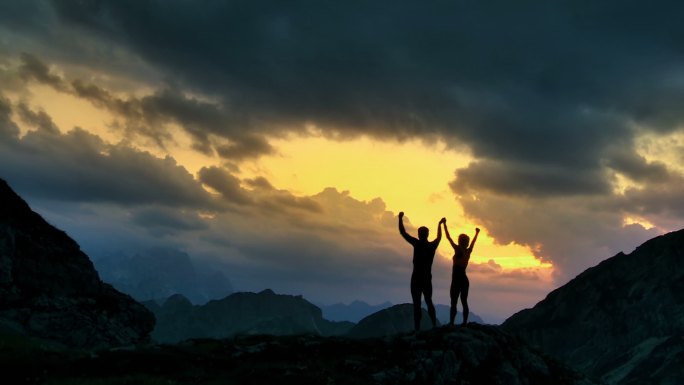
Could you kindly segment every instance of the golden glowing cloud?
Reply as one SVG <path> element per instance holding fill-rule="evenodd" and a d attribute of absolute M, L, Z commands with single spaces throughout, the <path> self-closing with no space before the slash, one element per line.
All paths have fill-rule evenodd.
<path fill-rule="evenodd" d="M 424 225 L 430 227 L 432 236 L 436 235 L 436 224 L 442 216 L 447 217 L 449 228 L 453 238 L 463 232 L 472 234 L 479 225 L 468 220 L 449 188 L 448 183 L 453 177 L 455 168 L 466 166 L 472 159 L 468 152 L 459 153 L 449 149 L 442 143 L 424 144 L 419 141 L 402 142 L 385 142 L 364 138 L 340 142 L 318 137 L 285 139 L 271 142 L 281 152 L 274 156 L 269 156 L 243 166 L 243 177 L 265 176 L 276 186 L 303 195 L 313 195 L 328 187 L 335 187 L 340 190 L 348 190 L 356 199 L 369 200 L 379 197 L 386 203 L 387 209 L 395 213 L 403 210 L 414 226 Z M 519 268 L 536 268 L 551 269 L 551 265 L 535 259 L 530 248 L 515 244 L 497 245 L 483 227 L 473 258 L 474 263 L 484 263 L 491 259 L 506 269 Z M 454 252 L 445 238 L 439 249 L 439 254 L 444 258 L 450 258 Z"/>
<path fill-rule="evenodd" d="M 403 210 L 414 226 L 426 225 L 434 238 L 437 223 L 442 216 L 447 217 L 450 231 L 454 238 L 462 232 L 473 235 L 475 227 L 482 227 L 466 218 L 460 205 L 449 188 L 448 182 L 453 179 L 455 169 L 467 166 L 473 159 L 465 147 L 460 152 L 448 148 L 441 142 L 427 144 L 417 140 L 400 142 L 378 140 L 365 137 L 344 141 L 333 140 L 314 135 L 305 137 L 294 136 L 272 140 L 271 145 L 278 150 L 276 154 L 240 163 L 240 178 L 264 176 L 277 188 L 288 190 L 299 196 L 314 195 L 329 187 L 347 191 L 356 199 L 369 201 L 379 197 L 386 203 L 387 210 L 397 213 Z M 116 118 L 110 113 L 74 96 L 58 92 L 47 86 L 34 85 L 23 95 L 11 95 L 13 102 L 28 101 L 31 108 L 45 110 L 63 132 L 78 125 L 112 143 L 127 139 L 130 145 L 160 157 L 171 156 L 194 175 L 201 167 L 221 165 L 219 157 L 199 153 L 192 148 L 192 140 L 181 128 L 170 124 L 166 128 L 173 139 L 162 149 L 150 141 L 139 138 L 124 138 L 123 131 L 111 128 Z M 519 269 L 530 268 L 550 270 L 553 266 L 539 261 L 528 247 L 515 244 L 497 245 L 487 232 L 487 228 L 483 228 L 473 258 L 473 263 L 486 263 L 491 259 L 505 269 Z M 454 252 L 445 238 L 437 253 L 448 260 Z"/>

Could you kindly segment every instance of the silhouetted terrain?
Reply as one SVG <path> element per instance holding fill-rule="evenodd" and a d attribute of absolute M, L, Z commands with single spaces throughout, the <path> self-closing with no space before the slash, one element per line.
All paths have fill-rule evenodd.
<path fill-rule="evenodd" d="M 323 313 L 323 317 L 332 321 L 348 321 L 356 323 L 369 315 L 392 306 L 392 303 L 386 302 L 376 305 L 371 305 L 363 301 L 355 300 L 349 304 L 337 303 L 330 305 L 318 305 L 321 309 Z"/>
<path fill-rule="evenodd" d="M 364 318 L 348 332 L 347 336 L 354 338 L 362 338 L 392 336 L 397 334 L 414 331 L 413 304 L 399 304 L 386 309 L 381 310 Z M 433 326 L 426 310 L 423 307 L 422 311 L 421 330 L 430 330 Z"/>
<path fill-rule="evenodd" d="M 583 375 L 567 368 L 558 362 L 529 348 L 526 344 L 493 326 L 470 325 L 456 330 L 437 329 L 415 335 L 405 334 L 394 337 L 356 340 L 338 337 L 323 337 L 308 335 L 275 337 L 271 336 L 248 336 L 219 340 L 194 340 L 176 345 L 166 345 L 130 350 L 101 351 L 95 355 L 79 351 L 62 351 L 14 336 L 0 335 L 0 368 L 5 382 L 13 384 L 175 384 L 353 384 L 423 384 L 588 385 L 593 384 Z"/>
<path fill-rule="evenodd" d="M 508 319 L 503 325 L 506 330 L 514 332 L 545 351 L 553 354 L 580 369 L 609 383 L 624 384 L 684 384 L 684 229 L 649 240 L 629 255 L 621 253 L 584 272 L 564 286 L 554 291 L 532 309 L 523 310 Z"/>
<path fill-rule="evenodd" d="M 348 321 L 356 323 L 368 316 L 379 311 L 394 306 L 389 302 L 376 305 L 371 305 L 362 301 L 356 300 L 349 304 L 339 303 L 328 305 L 318 305 L 322 310 L 324 318 L 333 321 Z M 450 306 L 435 303 L 436 315 L 440 323 L 445 324 L 449 322 L 449 316 Z M 485 323 L 481 317 L 471 312 L 469 317 L 469 321 L 482 324 Z M 456 319 L 458 324 L 462 322 L 462 313 L 459 307 L 459 312 Z"/>
<path fill-rule="evenodd" d="M 203 304 L 210 300 L 223 298 L 233 292 L 233 287 L 229 279 L 221 271 L 205 271 L 198 268 L 196 263 L 187 253 L 169 248 L 155 248 L 130 256 L 119 254 L 111 254 L 94 259 L 94 263 L 103 280 L 111 284 L 117 289 L 130 295 L 140 301 L 164 299 L 175 294 L 181 294 L 196 304 Z"/>
<path fill-rule="evenodd" d="M 436 304 L 435 307 L 437 319 L 443 324 L 448 324 L 450 315 L 450 306 L 440 304 Z M 482 324 L 486 323 L 481 317 L 471 311 L 469 312 L 468 322 L 472 322 Z M 456 324 L 461 324 L 463 315 L 462 308 L 459 302 L 458 312 L 456 316 Z"/>
<path fill-rule="evenodd" d="M 156 314 L 157 322 L 152 334 L 153 339 L 158 342 L 173 343 L 192 338 L 225 338 L 240 334 L 259 334 L 282 335 L 311 334 L 328 336 L 345 334 L 354 324 L 347 322 L 334 322 L 323 319 L 321 310 L 300 296 L 280 295 L 270 290 L 265 290 L 259 293 L 236 293 L 220 300 L 211 301 L 204 305 L 192 305 L 189 300 L 181 295 L 175 295 L 166 300 L 161 306 L 154 302 L 144 302 L 146 306 Z"/>
<path fill-rule="evenodd" d="M 236 293 L 200 306 L 179 295 L 170 296 L 161 306 L 153 300 L 145 304 L 160 318 L 153 334 L 158 341 L 172 342 L 201 337 L 174 345 L 146 345 L 155 320 L 150 310 L 101 281 L 90 260 L 65 233 L 48 224 L 0 179 L 0 353 L 0 370 L 4 383 L 59 384 L 259 384 L 266 383 L 407 384 L 592 384 L 583 376 L 507 333 L 513 332 L 580 369 L 614 384 L 684 384 L 684 230 L 655 238 L 628 255 L 622 253 L 586 271 L 534 307 L 512 316 L 501 328 L 476 324 L 454 328 L 437 328 L 415 334 L 401 333 L 412 328 L 412 310 L 409 304 L 392 306 L 362 319 L 359 323 L 325 321 L 319 308 L 299 296 L 279 295 L 267 290 L 260 293 Z M 421 325 L 432 326 L 426 314 Z M 125 349 L 105 349 L 125 345 Z"/>
<path fill-rule="evenodd" d="M 101 281 L 89 258 L 81 251 L 77 243 L 64 233 L 49 224 L 29 207 L 4 181 L 0 179 L 0 201 L 2 205 L 0 212 L 0 330 L 10 330 L 61 342 L 67 345 L 92 348 L 132 344 L 147 340 L 154 323 L 153 315 L 130 297 L 117 291 Z"/>

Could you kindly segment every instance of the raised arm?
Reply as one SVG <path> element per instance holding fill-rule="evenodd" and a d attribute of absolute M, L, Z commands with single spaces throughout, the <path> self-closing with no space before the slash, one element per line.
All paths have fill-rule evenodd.
<path fill-rule="evenodd" d="M 476 241 L 478 237 L 480 230 L 479 228 L 476 228 L 476 232 L 474 237 L 469 247 L 469 249 L 471 252 L 474 247 Z"/>
<path fill-rule="evenodd" d="M 441 225 L 446 223 L 446 219 L 444 218 L 442 218 L 438 223 L 438 229 L 437 236 L 433 242 L 439 244 L 440 240 L 441 242 L 442 232 L 442 227 Z"/>
<path fill-rule="evenodd" d="M 413 245 L 417 242 L 417 239 L 409 235 L 406 231 L 403 222 L 404 213 L 403 211 L 399 213 L 398 217 L 399 231 L 403 238 L 408 242 Z"/>
<path fill-rule="evenodd" d="M 457 248 L 457 244 L 455 243 L 454 242 L 450 235 L 446 222 L 446 220 L 444 220 L 444 228 L 446 236 L 450 243 L 453 248 L 455 249 Z"/>

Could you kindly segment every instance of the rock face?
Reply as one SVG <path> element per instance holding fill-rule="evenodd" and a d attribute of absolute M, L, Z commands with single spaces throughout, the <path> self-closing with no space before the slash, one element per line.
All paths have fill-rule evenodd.
<path fill-rule="evenodd" d="M 338 303 L 330 305 L 319 305 L 322 309 L 324 318 L 333 321 L 348 321 L 357 323 L 364 318 L 372 314 L 392 306 L 392 303 L 388 302 L 376 305 L 370 305 L 365 302 L 356 300 L 349 304 Z M 441 323 L 445 324 L 449 322 L 450 305 L 435 304 L 436 316 Z M 469 316 L 469 322 L 473 322 L 482 324 L 486 323 L 479 316 L 471 312 Z M 456 318 L 456 323 L 460 324 L 462 321 L 462 312 L 460 308 Z"/>
<path fill-rule="evenodd" d="M 552 292 L 532 309 L 524 310 L 512 316 L 502 325 L 504 329 L 515 333 L 547 352 L 551 353 L 577 368 L 610 383 L 620 384 L 655 383 L 684 383 L 684 259 L 684 229 L 649 240 L 629 255 L 621 253 L 584 272 L 564 286 Z"/>
<path fill-rule="evenodd" d="M 97 348 L 138 343 L 146 340 L 155 323 L 153 315 L 130 297 L 119 292 L 101 281 L 90 260 L 80 249 L 77 243 L 64 233 L 49 224 L 29 207 L 4 181 L 0 180 L 0 304 L 0 328 L 16 331 L 38 337 L 58 341 L 70 346 L 89 348 Z"/>
<path fill-rule="evenodd" d="M 349 322 L 334 322 L 323 319 L 320 309 L 299 296 L 279 295 L 270 290 L 265 290 L 259 293 L 235 293 L 223 299 L 212 301 L 200 306 L 192 305 L 189 300 L 181 295 L 175 295 L 169 298 L 160 306 L 153 302 L 145 302 L 146 306 L 155 313 L 158 321 L 152 335 L 153 339 L 159 342 L 172 343 L 193 338 L 225 338 L 240 334 L 294 335 L 299 334 L 335 335 L 345 334 L 353 324 Z"/>
<path fill-rule="evenodd" d="M 181 344 L 145 347 L 131 351 L 121 350 L 103 352 L 96 357 L 60 355 L 21 344 L 5 344 L 0 351 L 0 367 L 4 365 L 3 380 L 12 384 L 58 383 L 63 384 L 128 384 L 132 383 L 159 384 L 194 384 L 199 385 L 222 384 L 278 384 L 413 385 L 469 384 L 474 385 L 591 385 L 585 376 L 530 348 L 527 344 L 495 327 L 474 324 L 452 330 L 441 328 L 415 334 L 361 340 L 338 337 L 323 337 L 312 335 L 288 336 L 239 336 L 225 340 L 204 339 L 187 341 Z"/>
<path fill-rule="evenodd" d="M 348 332 L 348 336 L 354 338 L 359 338 L 380 337 L 393 335 L 414 331 L 413 304 L 399 304 L 377 312 L 368 316 L 363 319 Z M 428 330 L 432 328 L 432 323 L 426 310 L 422 308 L 421 330 Z M 439 319 L 436 324 L 439 325 Z"/>

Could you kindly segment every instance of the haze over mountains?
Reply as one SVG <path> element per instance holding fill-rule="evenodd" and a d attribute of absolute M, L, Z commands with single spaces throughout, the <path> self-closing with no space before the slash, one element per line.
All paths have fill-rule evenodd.
<path fill-rule="evenodd" d="M 281 335 L 313 334 L 325 336 L 345 334 L 354 324 L 347 322 L 334 322 L 323 319 L 320 309 L 299 296 L 279 295 L 270 290 L 265 290 L 259 293 L 236 293 L 219 300 L 211 301 L 204 305 L 194 305 L 186 298 L 178 294 L 170 297 L 161 306 L 153 301 L 144 303 L 154 313 L 158 321 L 151 336 L 158 342 L 173 343 L 193 338 L 228 338 L 238 334 L 258 334 Z"/>
<path fill-rule="evenodd" d="M 157 247 L 140 252 L 133 255 L 127 255 L 120 253 L 110 253 L 93 260 L 95 265 L 103 280 L 140 301 L 163 299 L 175 294 L 182 294 L 195 304 L 203 304 L 210 300 L 223 298 L 233 292 L 233 287 L 228 277 L 221 271 L 199 265 L 187 253 L 169 247 L 165 248 Z"/>

